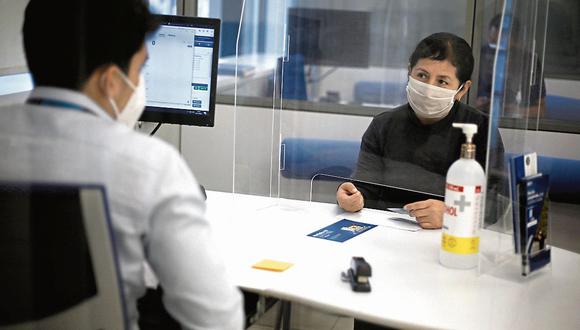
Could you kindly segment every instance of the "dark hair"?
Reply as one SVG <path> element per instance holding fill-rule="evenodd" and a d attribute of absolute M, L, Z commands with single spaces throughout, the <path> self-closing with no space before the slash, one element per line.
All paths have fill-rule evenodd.
<path fill-rule="evenodd" d="M 116 64 L 127 73 L 130 60 L 141 48 L 147 34 L 155 30 L 158 24 L 142 0 L 31 0 L 26 8 L 23 29 L 24 47 L 29 70 L 36 85 L 80 89 L 93 72 L 98 68 L 108 64 Z"/>
<path fill-rule="evenodd" d="M 500 25 L 502 20 L 502 14 L 497 14 L 490 21 L 488 29 L 495 28 L 498 30 L 500 29 Z M 511 27 L 512 35 L 519 36 L 520 29 L 520 25 L 519 20 L 515 17 L 512 16 L 511 25 Z"/>
<path fill-rule="evenodd" d="M 428 58 L 434 60 L 440 61 L 447 60 L 456 68 L 456 75 L 461 84 L 465 83 L 471 76 L 474 64 L 474 60 L 471 47 L 465 40 L 453 34 L 440 32 L 431 35 L 420 41 L 416 47 L 409 60 L 410 69 L 414 67 L 420 59 Z"/>
<path fill-rule="evenodd" d="M 501 22 L 502 15 L 501 14 L 497 14 L 490 20 L 489 25 L 489 29 L 494 28 L 498 29 L 499 30 Z"/>

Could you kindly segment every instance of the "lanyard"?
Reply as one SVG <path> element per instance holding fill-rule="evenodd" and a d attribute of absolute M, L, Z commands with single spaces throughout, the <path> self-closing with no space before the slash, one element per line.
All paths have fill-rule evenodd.
<path fill-rule="evenodd" d="M 58 100 L 49 99 L 41 98 L 31 98 L 27 100 L 27 104 L 32 104 L 50 106 L 68 109 L 82 112 L 91 113 L 93 112 L 91 111 L 86 108 L 74 103 Z"/>

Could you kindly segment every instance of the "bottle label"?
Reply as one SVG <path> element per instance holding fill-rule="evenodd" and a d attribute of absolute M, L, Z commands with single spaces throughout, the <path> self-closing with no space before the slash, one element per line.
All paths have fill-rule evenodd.
<path fill-rule="evenodd" d="M 482 187 L 479 185 L 457 185 L 447 181 L 446 186 L 445 203 L 446 209 L 444 214 L 441 246 L 443 250 L 452 253 L 466 255 L 478 253 L 479 241 L 478 234 L 481 216 L 482 198 Z"/>

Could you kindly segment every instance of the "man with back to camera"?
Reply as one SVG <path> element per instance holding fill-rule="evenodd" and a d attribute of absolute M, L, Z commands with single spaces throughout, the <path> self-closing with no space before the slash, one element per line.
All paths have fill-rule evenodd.
<path fill-rule="evenodd" d="M 460 130 L 451 128 L 453 121 L 478 124 L 478 132 L 473 139 L 477 147 L 476 160 L 485 168 L 488 128 L 488 117 L 478 110 L 460 102 L 470 87 L 474 60 L 470 45 L 458 36 L 448 33 L 435 33 L 422 40 L 411 55 L 409 61 L 409 82 L 407 88 L 408 103 L 390 111 L 386 111 L 376 116 L 363 136 L 360 153 L 354 178 L 363 181 L 394 186 L 439 195 L 444 195 L 446 173 L 451 164 L 459 158 L 460 148 L 465 139 Z M 347 211 L 356 212 L 364 207 L 377 208 L 389 207 L 386 189 L 372 184 L 345 182 L 338 188 L 336 195 L 339 205 Z M 419 223 L 421 227 L 429 229 L 441 228 L 445 206 L 442 201 L 435 199 L 407 201 L 404 207 Z M 501 172 L 503 165 L 503 145 L 500 138 L 492 151 L 499 155 L 493 167 Z M 490 189 L 503 189 L 499 183 Z"/>
<path fill-rule="evenodd" d="M 158 27 L 142 0 L 61 0 L 57 1 L 31 0 L 26 8 L 23 35 L 26 58 L 35 86 L 25 104 L 0 108 L 0 179 L 51 182 L 95 183 L 104 185 L 107 192 L 129 319 L 131 328 L 137 328 L 138 313 L 135 301 L 145 293 L 144 270 L 146 262 L 150 264 L 164 290 L 163 304 L 184 329 L 243 329 L 243 316 L 240 291 L 227 279 L 225 265 L 217 252 L 210 225 L 204 216 L 205 206 L 199 186 L 178 152 L 165 143 L 132 130 L 145 105 L 145 86 L 140 71 L 147 58 L 145 36 Z"/>

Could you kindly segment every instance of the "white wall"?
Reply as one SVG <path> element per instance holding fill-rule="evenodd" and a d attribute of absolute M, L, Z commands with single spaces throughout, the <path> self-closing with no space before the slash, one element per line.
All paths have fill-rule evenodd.
<path fill-rule="evenodd" d="M 532 152 L 536 152 L 540 155 L 552 157 L 580 160 L 580 134 L 570 134 L 553 132 L 539 131 L 526 131 L 511 129 L 500 129 L 506 152 L 511 153 Z"/>
<path fill-rule="evenodd" d="M 215 116 L 215 126 L 212 128 L 188 126 L 183 126 L 181 132 L 181 151 L 184 158 L 189 165 L 198 181 L 208 189 L 222 191 L 232 191 L 233 165 L 233 106 L 217 105 Z"/>
<path fill-rule="evenodd" d="M 562 96 L 573 98 L 580 98 L 580 81 L 574 80 L 552 79 L 545 79 L 546 88 L 547 94 L 553 95 Z"/>
<path fill-rule="evenodd" d="M 26 63 L 23 50 L 21 30 L 24 16 L 24 10 L 29 0 L 0 0 L 0 75 L 26 71 Z"/>

